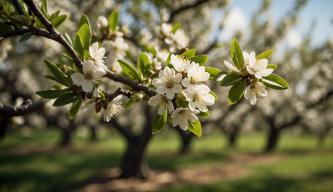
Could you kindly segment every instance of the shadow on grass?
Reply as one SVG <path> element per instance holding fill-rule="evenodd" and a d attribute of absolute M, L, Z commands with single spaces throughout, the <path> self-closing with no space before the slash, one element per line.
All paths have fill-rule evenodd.
<path fill-rule="evenodd" d="M 319 191 L 323 192 L 327 191 L 328 192 L 332 189 L 332 185 L 331 180 L 333 176 L 333 171 L 319 171 L 305 177 L 300 178 L 287 176 L 275 175 L 269 173 L 258 176 L 252 176 L 237 180 L 217 183 L 212 184 L 208 185 L 185 185 L 180 187 L 168 188 L 164 191 L 173 192 L 183 191 L 200 192 L 204 192 L 208 191 L 212 192 L 217 191 L 240 192 L 238 191 L 257 192 L 282 192 L 280 191 L 287 192 L 299 191 L 306 192 Z M 325 188 L 325 183 L 328 184 Z"/>

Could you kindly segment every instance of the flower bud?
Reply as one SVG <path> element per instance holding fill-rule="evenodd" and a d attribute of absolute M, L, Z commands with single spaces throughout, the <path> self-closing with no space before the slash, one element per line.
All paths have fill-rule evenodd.
<path fill-rule="evenodd" d="M 97 24 L 98 28 L 104 28 L 108 27 L 108 22 L 107 18 L 103 16 L 99 16 L 97 20 Z"/>

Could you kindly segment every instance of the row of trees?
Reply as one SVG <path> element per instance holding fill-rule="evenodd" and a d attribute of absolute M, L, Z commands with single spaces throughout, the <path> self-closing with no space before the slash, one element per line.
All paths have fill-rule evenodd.
<path fill-rule="evenodd" d="M 209 54 L 208 65 L 214 69 L 221 68 L 223 60 L 229 57 L 229 51 L 220 36 L 227 27 L 232 11 L 228 6 L 228 1 L 211 1 L 207 0 L 179 1 L 172 4 L 168 1 L 116 1 L 112 3 L 108 1 L 68 1 L 60 3 L 56 1 L 49 2 L 43 1 L 37 6 L 30 0 L 22 1 L 1 2 L 1 10 L 13 9 L 15 14 L 24 15 L 25 4 L 30 14 L 43 24 L 42 30 L 52 34 L 55 24 L 45 25 L 39 15 L 38 8 L 43 15 L 58 10 L 59 24 L 64 21 L 63 15 L 68 15 L 65 22 L 57 29 L 62 33 L 75 34 L 77 23 L 81 23 L 79 15 L 86 14 L 90 19 L 90 25 L 99 30 L 92 30 L 91 36 L 95 39 L 100 40 L 107 51 L 106 63 L 110 63 L 111 75 L 125 69 L 116 62 L 125 58 L 130 62 L 136 62 L 134 58 L 140 57 L 140 50 L 151 53 L 147 55 L 157 69 L 165 57 L 164 51 L 184 52 L 182 45 L 187 43 L 186 47 L 198 47 L 198 55 Z M 154 113 L 142 98 L 148 98 L 140 90 L 150 97 L 152 86 L 147 89 L 140 84 L 133 86 L 131 82 L 121 76 L 113 75 L 111 79 L 127 85 L 126 87 L 115 82 L 105 82 L 101 87 L 113 93 L 104 92 L 114 99 L 116 93 L 120 93 L 127 97 L 126 89 L 130 86 L 130 98 L 123 102 L 132 107 L 127 109 L 117 118 L 113 118 L 107 123 L 103 122 L 98 115 L 92 115 L 91 106 L 87 102 L 87 108 L 82 104 L 75 119 L 66 118 L 69 106 L 53 108 L 48 100 L 39 101 L 40 97 L 34 95 L 36 91 L 48 89 L 52 86 L 58 89 L 58 85 L 51 81 L 46 81 L 41 74 L 47 74 L 47 68 L 39 63 L 44 58 L 63 58 L 58 62 L 67 62 L 68 56 L 62 57 L 62 47 L 55 42 L 35 37 L 31 35 L 44 35 L 28 28 L 28 33 L 16 29 L 13 35 L 21 37 L 8 39 L 11 34 L 7 31 L 1 32 L 1 42 L 3 63 L 1 69 L 1 101 L 4 105 L 0 109 L 1 119 L 1 137 L 4 137 L 14 116 L 23 116 L 32 128 L 37 121 L 31 119 L 36 116 L 45 122 L 39 126 L 57 127 L 63 135 L 60 144 L 65 145 L 70 144 L 72 134 L 77 127 L 84 126 L 90 128 L 92 141 L 96 138 L 97 127 L 109 125 L 123 137 L 127 145 L 120 164 L 122 172 L 121 177 L 145 177 L 145 172 L 143 168 L 145 152 L 152 138 Z M 282 131 L 296 126 L 319 134 L 322 139 L 329 132 L 332 122 L 330 118 L 332 101 L 330 99 L 333 94 L 332 79 L 332 42 L 328 41 L 321 46 L 315 47 L 311 46 L 311 30 L 298 47 L 287 47 L 277 58 L 273 57 L 274 63 L 280 65 L 277 72 L 288 79 L 291 89 L 284 92 L 270 92 L 268 97 L 259 101 L 255 108 L 244 101 L 228 106 L 223 98 L 229 97 L 226 88 L 220 86 L 223 75 L 216 81 L 211 82 L 210 86 L 220 98 L 216 104 L 210 107 L 210 117 L 202 113 L 201 125 L 221 130 L 228 138 L 230 146 L 234 146 L 241 131 L 260 129 L 267 129 L 267 139 L 265 151 L 273 151 L 276 147 Z M 256 50 L 260 52 L 272 48 L 278 49 L 285 41 L 285 35 L 297 24 L 298 16 L 307 1 L 296 1 L 294 7 L 275 26 L 271 21 L 268 13 L 271 1 L 265 0 L 251 20 L 250 25 L 250 34 L 236 30 L 233 35 L 240 39 L 241 45 L 246 45 L 245 50 Z M 181 142 L 180 154 L 188 152 L 195 135 L 178 127 L 172 128 L 179 134 Z M 178 34 L 167 38 L 162 35 L 168 35 L 156 27 L 163 22 L 172 23 Z M 99 16 L 117 12 L 113 10 L 119 10 L 119 26 L 114 25 L 115 16 L 110 15 L 111 20 L 107 21 Z M 1 26 L 8 24 L 8 15 L 1 11 Z M 68 60 L 81 64 L 80 57 L 75 57 Z M 24 98 L 24 102 L 14 107 L 19 98 Z M 217 19 L 214 12 L 224 16 Z M 110 36 L 109 24 L 114 32 Z M 69 38 L 61 40 L 65 45 Z M 209 128 L 204 128 L 203 131 L 208 133 Z M 74 50 L 74 56 L 80 51 Z M 26 99 L 37 101 L 32 103 Z M 20 22 L 18 16 L 15 21 Z M 89 98 L 89 94 L 82 97 Z"/>

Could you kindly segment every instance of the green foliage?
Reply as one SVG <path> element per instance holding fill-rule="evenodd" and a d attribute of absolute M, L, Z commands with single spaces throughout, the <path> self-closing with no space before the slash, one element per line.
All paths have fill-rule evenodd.
<path fill-rule="evenodd" d="M 83 17 L 82 15 L 80 22 L 79 29 L 76 35 L 76 37 L 74 41 L 74 49 L 77 51 L 81 58 L 88 58 L 89 54 L 89 47 L 91 43 L 92 35 L 90 24 L 88 17 L 85 14 Z"/>
<path fill-rule="evenodd" d="M 74 102 L 73 102 L 69 111 L 69 116 L 70 118 L 74 118 L 75 116 L 78 112 L 81 105 L 82 99 L 79 97 L 78 96 Z"/>
<path fill-rule="evenodd" d="M 119 15 L 118 11 L 115 10 L 113 11 L 112 12 L 108 19 L 108 25 L 110 29 L 114 32 L 116 31 L 118 25 L 119 19 Z"/>
<path fill-rule="evenodd" d="M 235 104 L 238 101 L 243 97 L 244 91 L 247 85 L 245 81 L 244 80 L 240 80 L 242 81 L 239 81 L 232 86 L 229 92 L 228 97 L 228 104 L 233 105 L 231 104 Z"/>
<path fill-rule="evenodd" d="M 208 60 L 208 56 L 206 55 L 196 55 L 198 56 L 194 56 L 190 58 L 190 60 L 197 63 L 201 66 L 205 65 L 206 64 Z"/>
<path fill-rule="evenodd" d="M 202 135 L 202 128 L 200 120 L 197 120 L 194 122 L 189 121 L 189 125 L 187 130 L 191 132 L 198 137 L 201 137 Z"/>
<path fill-rule="evenodd" d="M 50 99 L 54 99 L 60 96 L 66 94 L 64 93 L 68 93 L 69 89 L 65 89 L 61 90 L 49 90 L 37 91 L 36 94 L 44 98 Z"/>
<path fill-rule="evenodd" d="M 196 54 L 196 49 L 188 49 L 188 50 L 182 53 L 181 55 L 188 58 L 194 57 Z"/>
<path fill-rule="evenodd" d="M 53 106 L 61 106 L 66 105 L 70 103 L 73 103 L 77 98 L 77 96 L 75 94 L 71 93 L 68 93 L 61 95 L 58 97 L 57 98 L 53 104 Z"/>
<path fill-rule="evenodd" d="M 118 60 L 119 63 L 122 69 L 122 74 L 130 78 L 135 80 L 139 80 L 140 78 L 140 76 L 138 72 L 133 65 L 126 62 L 122 60 Z"/>
<path fill-rule="evenodd" d="M 143 77 L 147 77 L 150 73 L 150 62 L 149 58 L 146 53 L 141 53 L 138 58 L 137 63 L 137 67 L 139 71 L 143 76 Z"/>
<path fill-rule="evenodd" d="M 257 60 L 263 59 L 266 58 L 266 59 L 270 57 L 272 55 L 273 51 L 274 50 L 268 49 L 270 50 L 267 50 L 263 52 L 257 56 L 256 57 Z"/>
<path fill-rule="evenodd" d="M 237 40 L 236 39 L 232 39 L 230 47 L 230 54 L 234 64 L 240 71 L 244 68 L 244 60 L 243 56 L 242 51 Z"/>
<path fill-rule="evenodd" d="M 180 28 L 183 26 L 178 22 L 174 24 L 173 23 L 171 32 L 174 33 Z"/>
<path fill-rule="evenodd" d="M 55 27 L 57 27 L 63 23 L 66 19 L 67 15 L 60 15 L 51 20 L 52 25 Z"/>
<path fill-rule="evenodd" d="M 210 75 L 210 79 L 212 80 L 216 80 L 219 76 L 223 74 L 223 73 L 219 68 L 211 67 L 205 67 L 205 71 L 209 73 Z"/>
<path fill-rule="evenodd" d="M 45 63 L 49 70 L 52 74 L 52 76 L 46 76 L 53 80 L 63 85 L 68 86 L 70 85 L 69 79 L 65 76 L 63 72 L 53 63 L 47 60 L 44 60 Z"/>
<path fill-rule="evenodd" d="M 152 127 L 152 133 L 155 134 L 161 132 L 165 126 L 165 125 L 167 121 L 167 110 L 161 115 L 160 115 L 157 113 L 156 112 L 153 118 Z"/>
<path fill-rule="evenodd" d="M 222 79 L 221 84 L 221 86 L 228 86 L 232 85 L 236 83 L 242 79 L 242 77 L 237 74 L 233 73 L 231 73 L 227 75 Z"/>
<path fill-rule="evenodd" d="M 288 89 L 289 86 L 287 82 L 281 77 L 275 74 L 271 74 L 271 75 L 264 77 L 263 76 L 262 82 L 268 87 L 279 90 Z"/>
<path fill-rule="evenodd" d="M 268 63 L 267 68 L 275 69 L 273 70 L 277 69 L 278 65 L 274 64 L 269 64 Z"/>

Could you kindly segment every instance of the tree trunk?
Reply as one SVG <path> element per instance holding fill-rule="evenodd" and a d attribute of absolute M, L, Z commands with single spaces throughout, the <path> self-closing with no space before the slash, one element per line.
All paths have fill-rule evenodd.
<path fill-rule="evenodd" d="M 61 138 L 59 144 L 60 147 L 66 147 L 71 145 L 72 141 L 72 130 L 68 128 L 65 128 L 61 129 Z"/>
<path fill-rule="evenodd" d="M 2 117 L 1 119 L 0 117 L 0 140 L 2 140 L 5 138 L 8 128 L 9 120 L 10 119 L 6 117 Z"/>
<path fill-rule="evenodd" d="M 268 132 L 268 135 L 266 144 L 265 148 L 265 152 L 271 152 L 275 150 L 277 146 L 280 135 L 280 129 L 278 129 L 278 128 L 274 126 L 270 126 L 270 128 Z"/>
<path fill-rule="evenodd" d="M 239 135 L 240 129 L 238 127 L 234 126 L 227 134 L 228 140 L 228 147 L 233 148 L 235 148 L 237 143 L 237 140 Z"/>
<path fill-rule="evenodd" d="M 89 126 L 90 136 L 90 141 L 93 142 L 97 141 L 98 137 L 97 135 L 97 131 L 95 126 Z"/>
<path fill-rule="evenodd" d="M 122 158 L 121 165 L 121 173 L 120 178 L 129 178 L 134 177 L 144 179 L 147 177 L 147 169 L 148 169 L 145 163 L 144 162 L 145 153 L 149 143 L 151 141 L 152 135 L 152 114 L 148 105 L 144 105 L 144 109 L 146 117 L 146 121 L 142 131 L 139 135 L 132 135 L 127 137 L 126 139 L 127 143 L 127 147 L 125 152 Z"/>
<path fill-rule="evenodd" d="M 179 135 L 181 140 L 180 147 L 178 151 L 178 154 L 182 155 L 187 154 L 190 152 L 192 144 L 193 134 L 189 132 L 185 131 L 178 127 L 177 126 L 175 130 L 179 133 Z"/>
<path fill-rule="evenodd" d="M 130 177 L 142 178 L 142 179 L 146 178 L 146 171 L 144 162 L 144 158 L 147 147 L 151 139 L 151 133 L 150 131 L 150 135 L 146 135 L 145 137 L 141 136 L 136 136 L 129 140 L 128 141 L 126 150 L 122 158 L 121 163 L 121 173 L 120 177 L 123 178 L 132 178 Z"/>

